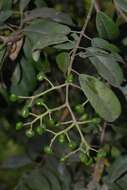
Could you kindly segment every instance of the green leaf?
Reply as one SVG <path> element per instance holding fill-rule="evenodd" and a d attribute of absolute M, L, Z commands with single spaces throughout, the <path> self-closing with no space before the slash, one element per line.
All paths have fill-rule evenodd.
<path fill-rule="evenodd" d="M 32 50 L 34 51 L 35 50 L 42 49 L 48 46 L 62 43 L 68 41 L 68 39 L 66 35 L 70 33 L 70 28 L 64 25 L 59 24 L 48 20 L 39 21 L 41 20 L 34 22 L 29 26 L 24 29 L 25 34 L 27 35 L 31 42 L 33 46 Z M 52 30 L 49 30 L 49 28 L 52 28 Z"/>
<path fill-rule="evenodd" d="M 53 46 L 54 48 L 62 50 L 69 50 L 74 48 L 75 42 L 71 41 L 73 42 L 67 42 Z"/>
<path fill-rule="evenodd" d="M 11 10 L 12 6 L 12 0 L 0 0 L 0 10 L 5 10 L 3 11 L 7 10 Z"/>
<path fill-rule="evenodd" d="M 118 99 L 110 88 L 107 87 L 104 83 L 100 81 L 96 78 L 89 75 L 81 74 L 79 77 L 80 84 L 82 89 L 84 93 L 95 110 L 99 115 L 107 121 L 112 122 L 118 118 L 120 116 L 121 112 L 121 107 L 120 103 Z"/>
<path fill-rule="evenodd" d="M 35 3 L 36 7 L 40 7 L 47 6 L 46 2 L 43 0 L 35 0 Z"/>
<path fill-rule="evenodd" d="M 21 13 L 22 12 L 24 11 L 24 10 L 30 2 L 32 0 L 20 0 L 20 4 L 19 5 Z"/>
<path fill-rule="evenodd" d="M 92 46 L 98 48 L 99 48 L 112 52 L 116 52 L 116 53 L 120 52 L 120 49 L 116 46 L 114 44 L 110 43 L 107 41 L 101 38 L 93 38 L 91 42 Z"/>
<path fill-rule="evenodd" d="M 110 188 L 112 190 L 126 190 L 127 184 L 127 166 L 126 168 L 127 162 L 127 157 L 125 156 L 120 156 L 110 167 L 108 170 L 108 174 L 110 174 L 104 178 L 106 179 L 104 179 L 107 184 Z"/>
<path fill-rule="evenodd" d="M 27 34 L 32 33 L 30 32 L 43 35 L 54 34 L 62 34 L 66 35 L 70 33 L 71 31 L 69 27 L 55 22 L 48 20 L 38 20 L 34 21 L 28 26 L 24 28 L 24 32 Z"/>
<path fill-rule="evenodd" d="M 70 57 L 68 53 L 67 52 L 63 52 L 59 54 L 58 54 L 56 58 L 56 61 L 59 68 L 63 73 L 66 73 L 70 62 Z"/>
<path fill-rule="evenodd" d="M 126 12 L 127 12 L 127 0 L 115 0 L 116 3 L 119 8 Z"/>
<path fill-rule="evenodd" d="M 20 63 L 21 75 L 20 82 L 19 80 L 18 84 L 13 83 L 14 79 L 14 76 L 15 76 L 15 80 L 18 81 L 17 79 L 17 75 L 15 75 L 15 72 L 17 71 L 14 71 L 14 75 L 13 74 L 12 77 L 13 80 L 12 81 L 11 92 L 17 95 L 29 95 L 30 92 L 32 92 L 36 85 L 36 76 L 33 65 L 31 64 L 33 63 L 29 63 L 31 62 L 27 60 L 23 58 L 22 58 Z M 17 67 L 19 67 L 18 64 Z"/>
<path fill-rule="evenodd" d="M 4 23 L 12 14 L 12 11 L 11 10 L 7 10 L 5 11 L 0 11 L 0 25 Z"/>
<path fill-rule="evenodd" d="M 124 79 L 123 73 L 121 68 L 120 67 L 118 61 L 117 63 L 117 58 L 114 57 L 114 54 L 109 54 L 105 53 L 105 54 L 101 51 L 98 49 L 91 48 L 87 48 L 88 52 L 91 56 L 89 56 L 89 59 L 91 62 L 95 67 L 97 71 L 101 76 L 103 78 L 113 85 L 116 86 L 120 86 Z M 99 54 L 99 50 L 100 51 L 100 55 L 96 53 L 97 50 Z M 82 56 L 83 58 L 83 53 Z"/>
<path fill-rule="evenodd" d="M 51 34 L 53 35 L 43 35 L 34 45 L 32 50 L 34 51 L 37 50 L 42 49 L 49 46 L 56 44 L 59 44 L 67 41 L 69 39 L 67 37 L 61 34 L 56 34 L 58 35 L 54 34 Z"/>
<path fill-rule="evenodd" d="M 99 34 L 100 37 L 106 39 L 113 40 L 111 39 L 116 39 L 119 35 L 120 31 L 119 33 L 119 29 L 118 27 L 110 17 L 103 12 L 101 11 L 100 10 L 97 14 L 96 19 L 96 24 L 97 30 Z"/>
<path fill-rule="evenodd" d="M 58 12 L 54 9 L 52 8 L 44 7 L 42 8 L 37 8 L 32 10 L 25 13 L 25 17 L 24 22 L 29 22 L 27 21 L 33 20 L 39 18 L 46 19 L 50 19 L 56 22 L 57 22 L 69 25 L 74 26 L 74 24 L 71 18 L 68 14 L 60 12 Z"/>

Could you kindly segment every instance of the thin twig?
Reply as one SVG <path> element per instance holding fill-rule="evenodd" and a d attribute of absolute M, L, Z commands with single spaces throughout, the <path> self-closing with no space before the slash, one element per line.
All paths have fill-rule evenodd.
<path fill-rule="evenodd" d="M 84 35 L 85 32 L 90 19 L 92 14 L 94 4 L 94 0 L 92 0 L 90 8 L 88 14 L 86 18 L 85 23 L 83 26 L 82 31 L 81 29 L 80 35 L 73 50 L 73 52 L 71 58 L 70 64 L 68 70 L 68 75 L 71 71 L 73 62 L 74 62 L 75 56 L 78 49 L 80 43 L 83 35 Z"/>

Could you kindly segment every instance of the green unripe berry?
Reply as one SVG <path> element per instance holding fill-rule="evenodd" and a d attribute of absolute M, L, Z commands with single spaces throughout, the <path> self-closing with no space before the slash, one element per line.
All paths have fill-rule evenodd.
<path fill-rule="evenodd" d="M 84 109 L 83 105 L 79 105 L 81 104 L 77 105 L 76 104 L 75 111 L 79 114 L 83 114 L 85 110 Z"/>
<path fill-rule="evenodd" d="M 87 166 L 89 166 L 93 163 L 93 159 L 87 155 L 83 153 L 80 153 L 80 161 Z"/>
<path fill-rule="evenodd" d="M 39 106 L 43 106 L 43 102 L 44 103 L 42 99 L 37 99 L 36 101 L 36 105 Z"/>
<path fill-rule="evenodd" d="M 45 74 L 42 72 L 41 72 L 37 74 L 37 80 L 39 81 L 43 81 L 45 77 Z"/>
<path fill-rule="evenodd" d="M 23 125 L 23 123 L 21 122 L 17 122 L 16 125 L 16 130 L 18 130 L 22 129 Z"/>
<path fill-rule="evenodd" d="M 45 131 L 46 130 L 46 126 L 44 124 L 42 125 L 37 127 L 36 130 L 36 131 L 38 135 L 42 135 Z"/>
<path fill-rule="evenodd" d="M 93 160 L 90 156 L 88 160 L 85 164 L 87 165 L 85 166 L 91 166 L 89 165 L 93 164 Z"/>
<path fill-rule="evenodd" d="M 55 126 L 58 127 L 61 125 L 59 122 L 58 123 L 57 122 Z"/>
<path fill-rule="evenodd" d="M 77 143 L 73 141 L 72 141 L 68 143 L 68 147 L 72 150 L 76 149 L 77 145 Z"/>
<path fill-rule="evenodd" d="M 51 155 L 53 152 L 50 146 L 45 146 L 44 148 L 44 152 L 49 155 Z"/>
<path fill-rule="evenodd" d="M 101 121 L 101 119 L 99 118 L 93 118 L 92 121 L 93 124 L 99 124 Z"/>
<path fill-rule="evenodd" d="M 65 142 L 65 136 L 66 135 L 62 134 L 60 136 L 59 134 L 58 140 L 60 144 L 61 142 L 61 144 Z"/>
<path fill-rule="evenodd" d="M 73 75 L 71 74 L 70 73 L 67 77 L 66 82 L 68 83 L 72 83 L 73 81 Z"/>
<path fill-rule="evenodd" d="M 62 163 L 66 161 L 67 159 L 64 155 L 62 158 L 61 156 L 60 162 Z"/>
<path fill-rule="evenodd" d="M 55 121 L 53 119 L 49 119 L 48 122 L 48 126 L 51 127 L 55 126 Z"/>
<path fill-rule="evenodd" d="M 28 129 L 28 131 L 27 129 L 25 133 L 28 138 L 32 138 L 35 134 L 33 130 L 32 129 Z"/>
<path fill-rule="evenodd" d="M 97 154 L 97 158 L 103 158 L 107 156 L 107 152 L 105 150 L 101 149 L 102 150 L 99 150 Z"/>
<path fill-rule="evenodd" d="M 82 115 L 80 119 L 82 121 L 86 121 L 88 118 L 88 114 L 86 113 Z"/>
<path fill-rule="evenodd" d="M 82 153 L 80 153 L 79 157 L 81 162 L 85 164 L 88 162 L 88 156 L 86 154 Z"/>
<path fill-rule="evenodd" d="M 10 99 L 11 102 L 15 102 L 19 99 L 18 98 L 16 94 L 11 94 L 9 99 Z"/>
<path fill-rule="evenodd" d="M 26 107 L 24 107 L 21 112 L 21 116 L 24 118 L 27 118 L 29 115 L 29 109 Z"/>

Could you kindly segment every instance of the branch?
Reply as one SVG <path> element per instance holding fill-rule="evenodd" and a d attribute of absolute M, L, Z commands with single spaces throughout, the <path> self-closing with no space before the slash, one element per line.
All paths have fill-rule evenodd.
<path fill-rule="evenodd" d="M 80 35 L 74 48 L 73 51 L 71 58 L 70 64 L 68 70 L 68 75 L 71 71 L 72 67 L 75 57 L 77 51 L 82 38 L 83 37 L 86 30 L 88 24 L 91 17 L 94 5 L 94 0 L 92 0 L 91 3 L 91 5 L 87 16 L 84 24 L 82 29 L 80 33 Z"/>

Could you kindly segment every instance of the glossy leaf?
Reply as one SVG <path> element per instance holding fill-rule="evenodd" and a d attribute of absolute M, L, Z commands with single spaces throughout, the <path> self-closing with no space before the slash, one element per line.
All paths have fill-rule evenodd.
<path fill-rule="evenodd" d="M 63 53 L 58 54 L 56 58 L 56 61 L 59 68 L 63 73 L 66 73 L 70 62 L 70 57 L 68 53 L 67 52 L 63 52 Z"/>
<path fill-rule="evenodd" d="M 97 30 L 99 34 L 100 37 L 102 38 L 111 40 L 116 38 L 118 37 L 120 32 L 119 33 L 119 29 L 115 22 L 107 15 L 104 12 L 100 11 L 97 13 L 96 20 L 96 24 Z"/>
<path fill-rule="evenodd" d="M 127 1 L 125 0 L 115 0 L 116 3 L 119 8 L 126 12 L 127 12 Z"/>
<path fill-rule="evenodd" d="M 121 107 L 120 103 L 118 99 L 110 88 L 107 87 L 104 83 L 100 81 L 96 78 L 89 75 L 81 74 L 79 77 L 80 84 L 82 89 L 84 93 L 95 110 L 99 115 L 107 121 L 111 122 L 115 120 L 120 116 L 121 112 Z"/>

